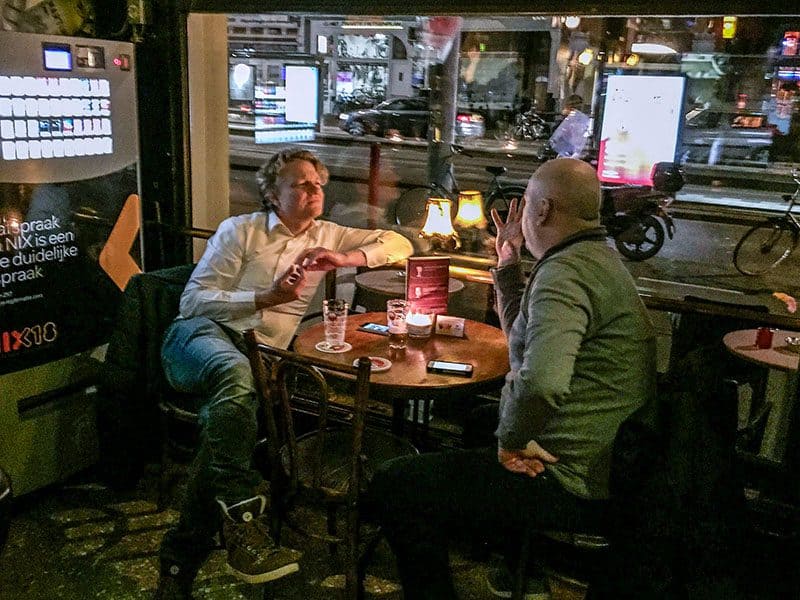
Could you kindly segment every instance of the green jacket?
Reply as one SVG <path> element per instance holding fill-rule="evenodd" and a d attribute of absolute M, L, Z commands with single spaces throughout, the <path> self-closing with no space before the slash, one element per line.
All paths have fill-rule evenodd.
<path fill-rule="evenodd" d="M 519 264 L 494 270 L 501 324 L 508 337 L 511 369 L 501 394 L 500 421 L 496 432 L 501 448 L 521 449 L 532 439 L 560 459 L 546 468 L 571 494 L 590 499 L 607 498 L 611 448 L 620 423 L 644 403 L 655 397 L 656 375 L 655 334 L 645 308 L 638 296 L 633 280 L 616 254 L 607 246 L 604 229 L 598 228 L 576 234 L 549 250 L 537 264 L 523 291 L 523 275 Z"/>

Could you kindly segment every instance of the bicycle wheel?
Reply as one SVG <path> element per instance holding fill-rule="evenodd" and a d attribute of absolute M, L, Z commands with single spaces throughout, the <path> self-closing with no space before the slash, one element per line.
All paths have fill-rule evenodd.
<path fill-rule="evenodd" d="M 387 215 L 387 220 L 402 226 L 407 227 L 420 228 L 424 225 L 426 217 L 426 205 L 429 197 L 443 197 L 452 198 L 450 194 L 445 194 L 445 190 L 441 190 L 436 187 L 430 187 L 419 186 L 410 189 L 402 193 L 389 208 Z"/>
<path fill-rule="evenodd" d="M 511 200 L 516 198 L 519 202 L 524 196 L 525 190 L 525 186 L 512 184 L 498 187 L 489 194 L 485 200 L 484 210 L 489 223 L 488 227 L 492 234 L 496 233 L 493 221 L 490 213 L 493 208 L 497 210 L 501 219 L 505 220 L 508 214 Z"/>
<path fill-rule="evenodd" d="M 734 265 L 739 272 L 745 275 L 760 275 L 774 268 L 789 256 L 798 244 L 798 232 L 782 219 L 773 219 L 759 224 L 753 227 L 744 234 L 735 247 L 733 254 Z"/>

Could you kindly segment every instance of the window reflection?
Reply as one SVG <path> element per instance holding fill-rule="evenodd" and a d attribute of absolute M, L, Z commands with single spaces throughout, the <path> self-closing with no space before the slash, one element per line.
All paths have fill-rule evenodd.
<path fill-rule="evenodd" d="M 686 165 L 763 167 L 800 160 L 800 17 L 612 17 L 525 15 L 487 15 L 462 18 L 398 16 L 359 17 L 306 14 L 229 15 L 230 76 L 252 67 L 254 93 L 232 95 L 229 119 L 233 130 L 271 129 L 273 142 L 297 141 L 294 124 L 286 118 L 280 93 L 287 64 L 305 64 L 319 67 L 319 118 L 314 131 L 377 137 L 396 142 L 429 139 L 433 127 L 463 143 L 494 143 L 507 150 L 540 147 L 574 109 L 588 116 L 586 152 L 598 153 L 608 77 L 635 75 L 684 77 L 685 89 L 678 126 L 675 159 Z M 456 70 L 441 69 L 452 47 L 459 53 Z M 441 98 L 441 80 L 453 77 L 454 97 Z"/>
<path fill-rule="evenodd" d="M 714 178 L 739 167 L 753 168 L 767 177 L 779 177 L 800 160 L 800 16 L 606 17 L 531 15 L 484 15 L 465 17 L 367 16 L 300 14 L 229 15 L 230 131 L 268 146 L 304 142 L 331 143 L 332 157 L 339 157 L 342 141 L 355 148 L 379 141 L 406 152 L 392 162 L 385 152 L 379 168 L 398 184 L 381 203 L 390 203 L 410 186 L 438 180 L 448 191 L 456 170 L 461 179 L 461 156 L 453 166 L 445 158 L 449 142 L 496 153 L 492 164 L 509 166 L 508 181 L 524 184 L 533 160 L 555 154 L 577 156 L 596 163 L 608 183 L 647 183 L 653 161 L 673 161 Z M 317 78 L 314 90 L 288 90 L 286 66 L 306 66 Z M 304 123 L 292 121 L 287 98 L 315 97 L 318 115 L 304 115 Z M 432 153 L 441 140 L 438 170 L 408 153 Z M 481 168 L 462 184 L 486 191 L 487 177 Z M 637 85 L 625 78 L 655 78 L 659 86 Z M 727 185 L 747 187 L 753 179 L 724 180 Z M 408 172 L 411 162 L 423 163 L 414 175 Z M 603 123 L 615 114 L 614 124 Z"/>

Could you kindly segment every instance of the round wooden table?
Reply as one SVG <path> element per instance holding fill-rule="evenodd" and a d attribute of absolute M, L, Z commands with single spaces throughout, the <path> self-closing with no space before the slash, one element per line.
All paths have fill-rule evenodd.
<path fill-rule="evenodd" d="M 773 336 L 772 347 L 767 349 L 760 349 L 755 344 L 757 329 L 746 329 L 729 332 L 724 336 L 723 341 L 728 351 L 741 358 L 750 362 L 773 369 L 793 372 L 797 371 L 800 360 L 800 353 L 794 350 L 786 343 L 785 338 L 790 337 L 800 336 L 799 332 L 784 330 L 775 330 Z"/>
<path fill-rule="evenodd" d="M 392 351 L 388 346 L 388 337 L 357 330 L 359 326 L 367 322 L 386 323 L 386 312 L 372 312 L 349 315 L 345 339 L 353 348 L 343 353 L 325 353 L 314 348 L 324 337 L 324 326 L 320 322 L 300 332 L 294 340 L 293 348 L 296 353 L 312 357 L 320 357 L 350 365 L 360 356 L 387 357 L 393 364 L 387 371 L 373 373 L 370 378 L 373 400 L 390 402 L 393 407 L 392 428 L 395 433 L 402 433 L 405 426 L 405 410 L 411 404 L 412 415 L 410 424 L 415 430 L 418 423 L 423 424 L 423 436 L 427 434 L 431 400 L 446 397 L 453 398 L 500 385 L 509 371 L 508 350 L 505 336 L 500 329 L 472 320 L 465 320 L 465 338 L 459 338 L 434 334 L 423 340 L 409 339 L 406 350 Z M 471 363 L 474 373 L 469 377 L 427 372 L 427 362 L 434 359 Z"/>
<path fill-rule="evenodd" d="M 800 354 L 791 348 L 785 341 L 786 337 L 800 335 L 798 332 L 786 330 L 774 330 L 772 348 L 761 349 L 755 345 L 757 329 L 746 329 L 729 332 L 722 339 L 727 350 L 738 357 L 769 369 L 765 394 L 766 399 L 772 403 L 768 418 L 760 451 L 760 456 L 779 462 L 783 459 L 787 438 L 791 424 L 790 417 L 797 392 L 798 365 L 800 361 Z"/>
<path fill-rule="evenodd" d="M 324 338 L 324 327 L 322 323 L 316 324 L 300 332 L 294 341 L 294 351 L 307 356 L 321 357 L 345 364 L 351 364 L 360 356 L 378 356 L 387 358 L 393 363 L 389 370 L 371 374 L 371 385 L 375 390 L 392 398 L 433 398 L 502 382 L 509 369 L 508 350 L 505 336 L 500 329 L 477 321 L 465 320 L 465 337 L 459 338 L 434 334 L 425 340 L 409 339 L 407 349 L 393 352 L 388 346 L 388 337 L 360 331 L 358 327 L 367 322 L 386 323 L 386 312 L 373 312 L 349 315 L 345 339 L 353 347 L 349 351 L 337 354 L 321 352 L 314 347 Z M 429 361 L 434 359 L 471 363 L 473 367 L 473 375 L 469 377 L 428 372 L 426 368 Z"/>
<path fill-rule="evenodd" d="M 354 303 L 365 307 L 368 311 L 373 310 L 377 311 L 384 310 L 386 306 L 386 300 L 393 298 L 404 298 L 406 294 L 406 286 L 405 271 L 394 269 L 382 269 L 365 271 L 355 276 L 356 296 Z M 464 289 L 464 283 L 451 277 L 448 284 L 449 294 L 457 293 Z"/>

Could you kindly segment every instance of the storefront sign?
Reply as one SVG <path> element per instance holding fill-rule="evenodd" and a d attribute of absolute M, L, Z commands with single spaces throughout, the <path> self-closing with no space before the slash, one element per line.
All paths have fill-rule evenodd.
<path fill-rule="evenodd" d="M 608 78 L 606 100 L 603 116 L 598 162 L 598 174 L 601 181 L 641 185 L 652 185 L 651 170 L 656 163 L 664 161 L 674 161 L 680 128 L 685 82 L 685 77 L 665 76 L 623 76 L 613 75 Z"/>

